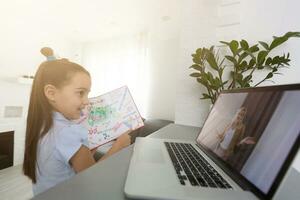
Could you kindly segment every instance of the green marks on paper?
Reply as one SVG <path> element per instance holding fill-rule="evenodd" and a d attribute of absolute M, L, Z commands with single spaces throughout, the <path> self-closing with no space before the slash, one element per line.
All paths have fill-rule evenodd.
<path fill-rule="evenodd" d="M 99 123 L 102 122 L 102 123 L 109 120 L 113 117 L 115 113 L 115 109 L 108 105 L 109 106 L 101 107 L 90 107 L 88 117 L 88 123 L 90 126 L 94 126 L 94 125 Z"/>

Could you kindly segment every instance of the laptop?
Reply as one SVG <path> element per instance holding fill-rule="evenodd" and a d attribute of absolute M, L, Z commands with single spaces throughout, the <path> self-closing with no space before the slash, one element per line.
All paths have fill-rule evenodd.
<path fill-rule="evenodd" d="M 299 149 L 300 137 L 300 84 L 272 86 L 222 91 L 210 112 L 197 138 L 193 141 L 186 141 L 170 139 L 142 138 L 137 138 L 131 159 L 124 189 L 125 195 L 130 198 L 149 199 L 267 199 L 274 198 L 282 183 L 292 167 L 290 166 Z"/>

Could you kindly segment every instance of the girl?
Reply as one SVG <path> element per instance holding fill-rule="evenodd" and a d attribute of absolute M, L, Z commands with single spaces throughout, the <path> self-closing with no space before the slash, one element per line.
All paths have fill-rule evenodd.
<path fill-rule="evenodd" d="M 35 75 L 31 93 L 27 121 L 25 147 L 23 170 L 24 174 L 32 180 L 33 184 L 33 191 L 34 195 L 40 193 L 73 176 L 83 170 L 91 166 L 96 162 L 93 157 L 93 152 L 91 152 L 87 146 L 87 130 L 77 124 L 73 120 L 79 119 L 81 110 L 88 104 L 88 96 L 91 86 L 91 80 L 89 72 L 79 65 L 71 62 L 65 59 L 57 60 L 50 59 L 40 65 Z M 117 139 L 111 148 L 99 161 L 104 159 L 130 144 L 130 137 L 127 131 Z"/>
<path fill-rule="evenodd" d="M 233 154 L 235 147 L 240 145 L 243 144 L 255 144 L 255 141 L 253 137 L 248 137 L 244 138 L 245 126 L 244 122 L 243 121 L 246 116 L 247 110 L 245 107 L 240 107 L 242 108 L 239 108 L 231 122 L 225 129 L 222 133 L 218 135 L 219 140 L 220 140 L 218 145 L 217 146 L 214 150 L 215 153 L 222 158 L 222 159 L 227 160 L 229 156 Z"/>

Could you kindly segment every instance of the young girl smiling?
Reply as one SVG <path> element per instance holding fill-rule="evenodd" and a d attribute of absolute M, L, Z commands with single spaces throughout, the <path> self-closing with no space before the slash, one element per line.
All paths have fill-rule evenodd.
<path fill-rule="evenodd" d="M 93 154 L 87 146 L 87 130 L 73 120 L 79 119 L 81 110 L 88 104 L 88 96 L 91 86 L 91 80 L 89 72 L 79 65 L 64 59 L 54 60 L 56 59 L 48 59 L 48 61 L 42 63 L 39 67 L 37 71 L 33 82 L 27 119 L 25 147 L 23 170 L 24 174 L 32 180 L 33 184 L 33 194 L 38 194 L 73 176 L 77 173 L 91 166 L 97 162 L 94 159 Z M 99 161 L 104 159 L 130 144 L 130 137 L 127 131 L 117 139 L 111 148 Z"/>

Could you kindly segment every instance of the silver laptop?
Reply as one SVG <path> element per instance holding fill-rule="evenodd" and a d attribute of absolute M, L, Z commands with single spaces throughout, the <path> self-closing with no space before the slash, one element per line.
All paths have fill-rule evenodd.
<path fill-rule="evenodd" d="M 201 131 L 195 141 L 185 141 L 168 139 L 142 138 L 137 138 L 130 164 L 124 189 L 126 196 L 130 198 L 153 199 L 267 199 L 274 198 L 286 176 L 290 171 L 290 165 L 298 151 L 300 140 L 300 84 L 274 86 L 224 91 L 219 96 L 208 116 Z"/>

